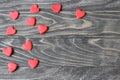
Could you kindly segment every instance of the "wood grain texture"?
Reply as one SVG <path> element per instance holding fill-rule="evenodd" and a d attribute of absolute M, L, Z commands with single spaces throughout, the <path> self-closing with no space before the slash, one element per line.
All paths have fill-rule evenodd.
<path fill-rule="evenodd" d="M 10 79 L 15 80 L 71 80 L 120 80 L 120 24 L 120 0 L 1 0 L 0 3 L 0 80 Z M 41 61 L 37 69 L 31 70 L 27 64 L 27 60 L 33 58 L 37 58 Z M 19 68 L 16 72 L 11 74 L 7 70 L 7 64 L 9 61 L 13 61 L 19 64 Z M 2 52 L 2 48 L 8 46 L 14 46 L 14 55 L 10 58 L 5 56 Z M 18 30 L 15 36 L 8 37 L 5 33 L 6 29 L 8 25 L 13 25 Z M 25 21 L 29 16 L 34 16 L 37 18 L 37 22 L 36 26 L 32 28 L 26 25 Z M 40 35 L 37 30 L 37 24 L 45 24 L 49 27 L 49 31 L 44 35 Z M 59 15 L 51 11 L 51 5 L 58 2 L 62 4 L 63 8 Z M 29 39 L 33 42 L 33 50 L 27 52 L 22 49 L 22 44 Z M 83 19 L 75 19 L 75 11 L 77 8 L 84 9 L 87 14 Z M 12 21 L 9 17 L 8 13 L 14 10 L 20 10 L 20 18 L 16 21 Z M 32 4 L 38 4 L 41 9 L 41 12 L 37 14 L 30 14 L 29 9 Z"/>

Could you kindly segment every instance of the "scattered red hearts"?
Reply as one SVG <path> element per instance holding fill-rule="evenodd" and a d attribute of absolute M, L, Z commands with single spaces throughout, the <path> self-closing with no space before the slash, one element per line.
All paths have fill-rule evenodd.
<path fill-rule="evenodd" d="M 30 12 L 33 13 L 38 13 L 40 10 L 39 6 L 37 4 L 33 4 L 30 9 Z"/>
<path fill-rule="evenodd" d="M 13 48 L 9 46 L 9 47 L 2 48 L 4 49 L 2 50 L 5 55 L 9 57 L 11 56 L 13 52 Z"/>
<path fill-rule="evenodd" d="M 35 26 L 36 22 L 36 18 L 35 17 L 31 17 L 26 20 L 26 24 L 30 26 Z"/>
<path fill-rule="evenodd" d="M 51 9 L 52 7 L 52 9 L 55 13 L 59 13 L 61 11 L 62 7 L 63 6 L 59 3 L 52 5 Z"/>
<path fill-rule="evenodd" d="M 87 13 L 83 10 L 77 9 L 76 12 L 76 18 L 79 19 L 83 18 L 86 14 Z"/>
<path fill-rule="evenodd" d="M 22 46 L 24 50 L 28 50 L 26 51 L 32 50 L 32 41 L 28 40 L 22 45 Z"/>
<path fill-rule="evenodd" d="M 37 59 L 32 59 L 28 60 L 28 62 L 29 66 L 33 69 L 37 67 L 39 63 L 39 60 Z"/>
<path fill-rule="evenodd" d="M 29 65 L 31 69 L 35 69 L 38 65 L 39 64 L 39 60 L 35 58 L 36 59 L 32 59 L 28 60 L 28 65 Z M 32 42 L 33 41 L 28 40 L 22 45 L 23 49 L 27 51 L 32 50 L 33 45 Z M 52 11 L 56 13 L 60 13 L 60 12 L 62 9 L 62 5 L 59 3 L 55 3 L 57 4 L 53 4 L 51 7 Z M 7 56 L 9 57 L 11 56 L 13 52 L 13 48 L 9 46 L 4 48 L 3 48 L 2 52 Z M 44 25 L 45 24 L 42 24 L 38 25 L 38 30 L 40 34 L 43 34 L 47 32 L 48 30 L 48 26 Z M 13 62 L 9 62 L 8 65 L 8 71 L 10 72 L 14 72 L 18 67 L 18 65 L 17 64 Z M 6 29 L 6 34 L 9 36 L 16 34 L 17 30 L 13 27 L 15 26 L 8 26 L 7 31 Z M 80 9 L 76 9 L 76 18 L 79 19 L 83 18 L 86 14 L 86 13 L 85 11 Z M 19 19 L 18 18 L 20 13 L 16 10 L 14 11 L 13 11 L 9 13 L 9 17 L 13 20 Z M 31 17 L 27 19 L 26 20 L 26 24 L 30 26 L 35 26 L 36 24 L 36 19 L 35 17 Z M 37 13 L 41 11 L 39 10 L 41 10 L 37 4 L 33 4 L 30 8 L 30 12 L 33 13 Z"/>
<path fill-rule="evenodd" d="M 17 64 L 13 62 L 9 62 L 8 65 L 8 70 L 9 72 L 13 72 L 17 70 L 16 69 L 18 68 L 18 65 Z"/>
<path fill-rule="evenodd" d="M 7 29 L 6 33 L 8 36 L 12 36 L 12 35 L 16 34 L 17 30 L 12 26 L 9 26 Z"/>
<path fill-rule="evenodd" d="M 46 25 L 42 24 L 40 25 L 38 25 L 38 30 L 40 34 L 43 34 L 47 32 L 48 31 L 48 27 Z"/>
<path fill-rule="evenodd" d="M 10 12 L 9 15 L 11 19 L 16 20 L 19 16 L 19 12 L 17 11 L 12 11 L 14 12 Z"/>

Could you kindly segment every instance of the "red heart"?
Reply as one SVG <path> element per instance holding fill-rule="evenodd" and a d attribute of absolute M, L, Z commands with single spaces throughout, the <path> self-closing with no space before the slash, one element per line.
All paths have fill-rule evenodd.
<path fill-rule="evenodd" d="M 13 18 L 11 19 L 16 20 L 19 16 L 19 12 L 18 11 L 14 11 L 9 13 L 10 18 Z"/>
<path fill-rule="evenodd" d="M 24 50 L 28 50 L 26 51 L 32 50 L 32 41 L 28 40 L 22 45 L 22 46 Z"/>
<path fill-rule="evenodd" d="M 9 26 L 7 29 L 6 34 L 9 36 L 16 34 L 17 30 L 16 29 L 15 30 L 13 26 Z"/>
<path fill-rule="evenodd" d="M 30 12 L 33 13 L 37 13 L 41 10 L 40 9 L 37 4 L 33 4 L 30 9 Z"/>
<path fill-rule="evenodd" d="M 51 7 L 54 12 L 59 13 L 61 11 L 62 7 L 63 6 L 59 3 L 52 5 L 52 7 Z"/>
<path fill-rule="evenodd" d="M 86 13 L 85 12 L 84 10 L 77 9 L 76 12 L 76 18 L 79 19 L 84 17 Z"/>
<path fill-rule="evenodd" d="M 10 47 L 3 48 L 3 50 L 2 50 L 5 55 L 9 57 L 12 55 L 13 49 L 13 48 L 9 46 Z"/>
<path fill-rule="evenodd" d="M 38 30 L 40 34 L 43 34 L 48 31 L 48 27 L 45 25 L 42 24 L 38 26 Z"/>
<path fill-rule="evenodd" d="M 32 59 L 28 60 L 28 62 L 29 66 L 33 69 L 37 67 L 39 63 L 39 60 L 37 59 Z"/>
<path fill-rule="evenodd" d="M 36 18 L 35 17 L 31 17 L 26 20 L 26 24 L 30 26 L 35 26 L 36 22 Z"/>
<path fill-rule="evenodd" d="M 17 69 L 18 65 L 17 64 L 13 62 L 9 62 L 8 65 L 8 70 L 9 72 L 13 72 Z"/>

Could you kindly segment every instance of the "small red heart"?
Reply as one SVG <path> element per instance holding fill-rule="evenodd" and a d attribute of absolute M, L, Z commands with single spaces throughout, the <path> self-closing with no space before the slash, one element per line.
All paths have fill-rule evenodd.
<path fill-rule="evenodd" d="M 31 17 L 26 20 L 26 24 L 30 26 L 35 26 L 36 22 L 36 18 L 35 17 Z"/>
<path fill-rule="evenodd" d="M 61 11 L 62 7 L 63 6 L 59 3 L 52 5 L 52 7 L 51 7 L 54 12 L 59 13 Z"/>
<path fill-rule="evenodd" d="M 28 62 L 29 66 L 33 69 L 37 67 L 39 63 L 39 60 L 37 59 L 32 59 L 28 60 Z"/>
<path fill-rule="evenodd" d="M 17 30 L 12 26 L 9 26 L 7 29 L 6 34 L 9 36 L 16 34 Z"/>
<path fill-rule="evenodd" d="M 10 47 L 3 48 L 3 50 L 2 50 L 5 55 L 9 57 L 12 55 L 13 49 L 13 48 L 9 46 Z"/>
<path fill-rule="evenodd" d="M 38 30 L 40 34 L 43 34 L 48 31 L 48 27 L 46 25 L 42 24 L 38 26 Z"/>
<path fill-rule="evenodd" d="M 8 65 L 8 70 L 9 72 L 13 72 L 16 71 L 16 70 L 18 66 L 17 64 L 13 62 L 9 62 Z"/>
<path fill-rule="evenodd" d="M 19 16 L 19 12 L 18 11 L 14 11 L 9 13 L 10 18 L 13 18 L 11 19 L 16 20 Z"/>
<path fill-rule="evenodd" d="M 22 45 L 22 46 L 24 50 L 28 50 L 26 51 L 32 50 L 32 41 L 28 40 Z"/>
<path fill-rule="evenodd" d="M 77 9 L 76 12 L 76 18 L 79 19 L 83 18 L 86 14 L 84 10 Z"/>
<path fill-rule="evenodd" d="M 30 9 L 30 12 L 33 13 L 37 13 L 41 10 L 40 9 L 37 4 L 33 4 Z"/>

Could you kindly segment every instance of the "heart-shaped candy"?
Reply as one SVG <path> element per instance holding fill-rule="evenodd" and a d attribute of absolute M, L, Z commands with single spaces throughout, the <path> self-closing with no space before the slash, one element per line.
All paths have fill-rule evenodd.
<path fill-rule="evenodd" d="M 31 17 L 26 20 L 26 24 L 30 26 L 35 26 L 36 22 L 36 18 L 35 17 Z"/>
<path fill-rule="evenodd" d="M 86 14 L 87 13 L 83 10 L 77 9 L 76 12 L 76 18 L 79 19 L 83 18 Z"/>
<path fill-rule="evenodd" d="M 61 11 L 62 7 L 63 6 L 59 3 L 52 5 L 51 9 L 52 7 L 52 9 L 55 13 L 59 13 Z"/>
<path fill-rule="evenodd" d="M 16 69 L 18 68 L 18 65 L 17 64 L 13 62 L 9 62 L 8 65 L 8 70 L 9 72 L 13 72 L 17 70 Z"/>
<path fill-rule="evenodd" d="M 9 13 L 10 18 L 14 20 L 16 20 L 19 16 L 19 12 L 17 11 L 13 11 Z"/>
<path fill-rule="evenodd" d="M 7 29 L 6 34 L 9 36 L 16 34 L 17 30 L 12 26 L 9 26 Z"/>
<path fill-rule="evenodd" d="M 13 48 L 9 46 L 9 47 L 2 48 L 4 49 L 2 50 L 5 55 L 9 57 L 12 55 L 13 49 Z"/>
<path fill-rule="evenodd" d="M 22 46 L 24 50 L 28 50 L 26 51 L 32 50 L 32 41 L 28 40 L 22 45 Z"/>
<path fill-rule="evenodd" d="M 40 34 L 43 34 L 47 32 L 48 31 L 48 27 L 46 26 L 47 25 L 42 24 L 38 25 L 38 30 Z"/>
<path fill-rule="evenodd" d="M 28 62 L 29 66 L 33 69 L 37 67 L 39 63 L 39 60 L 37 59 L 32 59 L 28 60 Z"/>
<path fill-rule="evenodd" d="M 30 12 L 33 13 L 38 13 L 40 10 L 39 6 L 37 4 L 33 4 L 30 9 Z"/>

